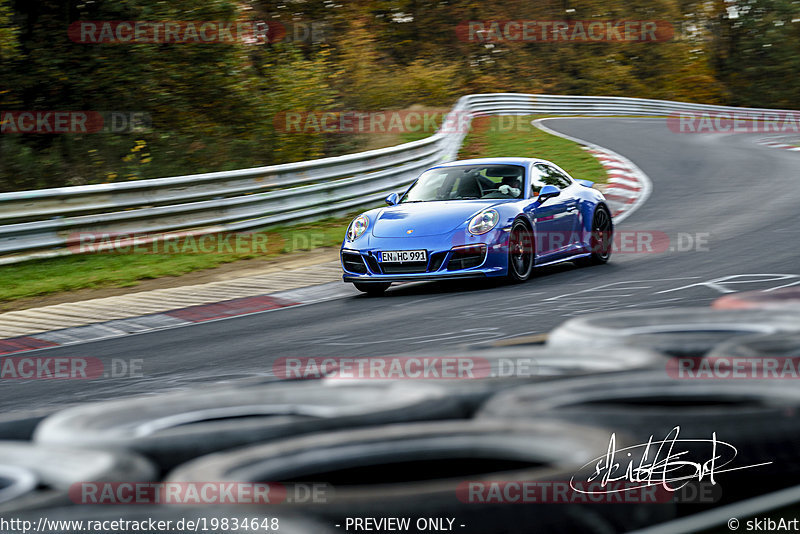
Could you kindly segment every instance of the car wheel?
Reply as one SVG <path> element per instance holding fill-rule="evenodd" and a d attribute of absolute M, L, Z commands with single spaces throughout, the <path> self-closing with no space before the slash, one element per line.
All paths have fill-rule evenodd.
<path fill-rule="evenodd" d="M 522 282 L 527 280 L 533 271 L 534 259 L 533 235 L 524 222 L 518 220 L 513 224 L 509 237 L 508 277 L 511 282 Z"/>
<path fill-rule="evenodd" d="M 591 255 L 581 259 L 577 262 L 582 265 L 597 265 L 607 263 L 611 255 L 613 244 L 613 223 L 610 212 L 604 205 L 598 205 L 593 216 L 590 240 L 590 245 Z"/>
<path fill-rule="evenodd" d="M 354 285 L 357 290 L 368 294 L 372 296 L 377 296 L 381 295 L 389 288 L 391 284 L 386 282 L 372 283 L 364 283 L 354 282 Z"/>

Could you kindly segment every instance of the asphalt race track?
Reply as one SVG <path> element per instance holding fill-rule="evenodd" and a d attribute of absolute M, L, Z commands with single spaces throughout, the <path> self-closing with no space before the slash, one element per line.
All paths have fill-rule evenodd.
<path fill-rule="evenodd" d="M 2 381 L 2 410 L 30 409 L 184 387 L 192 383 L 271 373 L 272 362 L 278 357 L 373 356 L 413 352 L 427 352 L 521 335 L 546 332 L 570 316 L 580 312 L 643 307 L 703 306 L 728 291 L 763 289 L 800 283 L 800 249 L 794 239 L 800 216 L 800 154 L 756 144 L 757 134 L 677 134 L 669 130 L 664 119 L 561 119 L 547 121 L 548 127 L 611 149 L 634 161 L 651 179 L 654 187 L 649 200 L 616 228 L 617 232 L 650 232 L 661 246 L 693 250 L 658 253 L 617 253 L 608 265 L 586 268 L 566 265 L 544 269 L 524 285 L 418 283 L 393 288 L 382 298 L 370 298 L 353 292 L 353 297 L 173 329 L 44 350 L 29 355 L 96 357 L 104 361 L 142 359 L 142 378 L 83 380 Z"/>

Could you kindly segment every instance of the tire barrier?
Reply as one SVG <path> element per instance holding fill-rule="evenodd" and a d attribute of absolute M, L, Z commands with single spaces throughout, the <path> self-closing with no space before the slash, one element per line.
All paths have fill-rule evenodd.
<path fill-rule="evenodd" d="M 740 337 L 718 345 L 706 355 L 707 359 L 722 358 L 767 358 L 800 359 L 800 333 L 788 333 L 784 334 L 771 334 Z M 794 377 L 788 375 L 783 378 Z"/>
<path fill-rule="evenodd" d="M 64 407 L 55 408 L 51 407 L 37 410 L 23 411 L 0 414 L 0 441 L 13 440 L 20 440 L 27 441 L 31 439 L 34 431 L 39 422 L 48 416 L 53 414 Z"/>
<path fill-rule="evenodd" d="M 68 491 L 73 484 L 86 481 L 155 481 L 156 467 L 143 457 L 135 454 L 102 450 L 73 449 L 59 446 L 36 445 L 23 442 L 0 441 L 0 512 L 5 513 L 51 506 L 70 504 Z"/>
<path fill-rule="evenodd" d="M 475 417 L 493 419 L 501 418 L 524 419 L 553 418 L 577 424 L 594 424 L 630 435 L 637 443 L 646 443 L 651 436 L 656 440 L 665 440 L 675 426 L 680 426 L 680 439 L 710 440 L 715 432 L 718 440 L 728 442 L 738 449 L 734 465 L 741 466 L 773 462 L 768 465 L 719 474 L 724 501 L 757 495 L 762 487 L 783 487 L 796 481 L 800 471 L 800 452 L 795 445 L 800 439 L 800 390 L 787 381 L 774 381 L 768 385 L 757 380 L 683 380 L 670 376 L 665 372 L 645 371 L 614 375 L 568 379 L 507 390 L 491 398 Z M 675 450 L 688 450 L 687 458 L 696 459 L 710 458 L 710 445 L 706 443 L 679 443 Z M 719 446 L 725 457 L 730 457 L 730 448 Z"/>
<path fill-rule="evenodd" d="M 247 482 L 272 482 L 284 484 L 324 481 L 333 487 L 324 502 L 281 505 L 342 524 L 349 517 L 409 517 L 413 523 L 425 518 L 448 517 L 457 520 L 454 530 L 468 534 L 551 532 L 612 532 L 650 524 L 674 517 L 674 505 L 670 502 L 647 505 L 575 503 L 573 493 L 561 500 L 541 496 L 536 502 L 507 494 L 504 498 L 492 499 L 486 489 L 498 484 L 539 482 L 543 485 L 562 484 L 567 489 L 571 476 L 585 464 L 606 450 L 609 434 L 607 430 L 555 421 L 462 420 L 391 425 L 341 432 L 322 433 L 205 456 L 180 466 L 167 477 L 168 482 L 184 483 L 209 480 Z"/>
<path fill-rule="evenodd" d="M 457 400 L 447 398 L 443 390 L 433 385 L 405 384 L 401 387 L 376 384 L 331 384 L 321 387 L 318 381 L 294 381 L 241 387 L 229 386 L 87 404 L 65 410 L 45 419 L 35 430 L 34 441 L 46 444 L 136 451 L 154 460 L 164 470 L 197 456 L 238 446 L 323 430 L 418 420 L 447 419 L 465 416 Z"/>
<path fill-rule="evenodd" d="M 800 502 L 800 486 L 795 486 L 786 489 L 739 502 L 734 505 L 720 507 L 715 509 L 692 516 L 671 521 L 655 526 L 636 531 L 629 534 L 679 534 L 718 533 L 736 531 L 744 526 L 747 531 L 758 530 L 768 531 L 785 530 L 791 530 L 792 521 L 796 516 L 796 511 Z M 787 520 L 790 527 L 781 527 L 779 521 L 782 519 L 786 525 Z M 747 525 L 750 520 L 752 527 Z M 761 528 L 754 528 L 757 524 Z"/>
<path fill-rule="evenodd" d="M 673 356 L 701 356 L 718 344 L 735 336 L 800 331 L 800 312 L 791 312 L 787 310 L 719 310 L 704 308 L 669 308 L 590 314 L 570 319 L 551 332 L 546 345 L 557 348 L 631 346 L 654 350 Z"/>
<path fill-rule="evenodd" d="M 800 287 L 790 287 L 767 292 L 763 291 L 754 291 L 750 292 L 736 293 L 718 298 L 712 304 L 712 308 L 719 309 L 782 309 L 796 311 L 800 311 Z"/>
<path fill-rule="evenodd" d="M 8 502 L 19 498 L 33 491 L 36 487 L 38 483 L 38 479 L 32 471 L 10 465 L 0 465 L 0 506 Z"/>
<path fill-rule="evenodd" d="M 405 363 L 433 364 L 438 372 L 439 362 L 448 362 L 455 371 L 449 375 L 440 377 L 427 376 L 413 380 L 406 376 L 391 378 L 376 378 L 368 372 L 358 376 L 354 373 L 331 369 L 325 382 L 402 384 L 413 381 L 436 385 L 444 390 L 448 398 L 456 399 L 463 404 L 466 412 L 471 415 L 490 396 L 502 390 L 522 385 L 568 377 L 663 367 L 663 355 L 650 351 L 623 347 L 604 353 L 600 358 L 595 350 L 580 348 L 573 350 L 539 347 L 526 347 L 493 348 L 477 350 L 453 350 L 427 355 L 407 355 L 381 359 L 386 365 L 395 364 L 398 369 L 405 369 Z"/>

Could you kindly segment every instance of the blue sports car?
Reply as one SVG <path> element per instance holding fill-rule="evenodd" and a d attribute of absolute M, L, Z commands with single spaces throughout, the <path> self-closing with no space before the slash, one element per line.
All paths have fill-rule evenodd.
<path fill-rule="evenodd" d="M 357 216 L 349 226 L 340 252 L 345 281 L 353 283 L 359 291 L 380 294 L 394 282 L 464 278 L 505 277 L 518 283 L 530 277 L 534 267 L 566 261 L 595 264 L 608 262 L 612 247 L 613 221 L 603 194 L 592 187 L 593 182 L 574 179 L 556 165 L 546 160 L 527 158 L 485 158 L 451 162 L 428 169 L 402 194 L 393 193 L 386 198 L 387 207 L 374 209 Z"/>

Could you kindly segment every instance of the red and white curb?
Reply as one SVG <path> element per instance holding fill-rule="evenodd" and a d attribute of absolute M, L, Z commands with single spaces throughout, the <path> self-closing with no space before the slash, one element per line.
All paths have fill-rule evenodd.
<path fill-rule="evenodd" d="M 48 331 L 10 338 L 0 339 L 0 356 L 40 349 L 62 346 L 178 327 L 203 322 L 207 322 L 308 304 L 353 295 L 354 291 L 349 285 L 335 282 L 263 295 L 233 299 L 199 305 L 173 309 L 163 312 Z"/>
<path fill-rule="evenodd" d="M 602 190 L 610 206 L 613 218 L 620 220 L 622 215 L 627 211 L 629 206 L 635 203 L 641 194 L 643 185 L 637 173 L 633 170 L 625 159 L 605 149 L 586 148 L 601 164 L 609 175 L 608 184 Z"/>
<path fill-rule="evenodd" d="M 351 285 L 342 283 L 339 260 L 296 269 L 218 282 L 135 293 L 113 297 L 61 304 L 0 314 L 0 356 L 4 355 L 178 327 L 308 304 L 359 294 Z"/>
<path fill-rule="evenodd" d="M 760 139 L 756 142 L 761 145 L 766 146 L 773 148 L 783 149 L 793 151 L 800 151 L 800 147 L 795 144 L 788 144 L 785 142 L 781 141 L 781 139 L 786 139 L 786 136 L 781 136 L 777 137 L 769 137 Z M 797 142 L 796 136 L 791 139 L 796 142 Z"/>
<path fill-rule="evenodd" d="M 609 177 L 607 185 L 600 187 L 609 204 L 615 223 L 619 223 L 636 211 L 648 198 L 652 190 L 652 183 L 648 176 L 632 162 L 623 156 L 611 150 L 575 137 L 560 133 L 545 126 L 542 121 L 576 117 L 559 117 L 546 119 L 537 119 L 532 122 L 533 125 L 549 134 L 573 141 L 581 145 L 599 161 L 606 171 Z"/>

